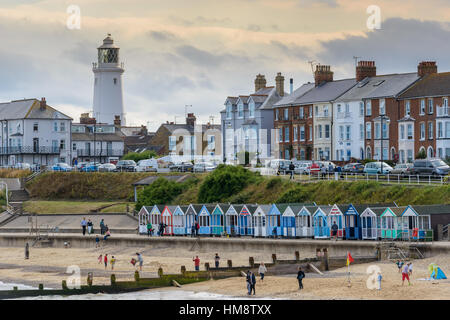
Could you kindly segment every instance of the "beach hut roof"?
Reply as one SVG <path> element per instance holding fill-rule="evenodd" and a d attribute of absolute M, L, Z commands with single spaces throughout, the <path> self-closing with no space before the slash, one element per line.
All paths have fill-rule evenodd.
<path fill-rule="evenodd" d="M 450 214 L 450 204 L 439 204 L 437 205 L 414 205 L 412 206 L 415 211 L 420 215 L 425 215 L 446 214 Z"/>
<path fill-rule="evenodd" d="M 266 214 L 269 212 L 272 206 L 273 205 L 265 204 L 264 205 L 260 205 L 258 206 L 260 209 L 261 210 Z"/>
<path fill-rule="evenodd" d="M 220 203 L 216 205 L 219 206 L 223 213 L 226 213 L 230 207 L 232 205 L 228 203 L 229 204 L 225 203 Z"/>
<path fill-rule="evenodd" d="M 318 209 L 319 209 L 325 214 L 328 216 L 333 208 L 333 206 L 319 206 Z"/>
<path fill-rule="evenodd" d="M 249 212 L 253 215 L 253 214 L 257 209 L 259 206 L 256 204 L 247 204 L 246 206 Z"/>
<path fill-rule="evenodd" d="M 380 216 L 384 213 L 387 208 L 376 208 L 368 207 L 376 216 Z"/>

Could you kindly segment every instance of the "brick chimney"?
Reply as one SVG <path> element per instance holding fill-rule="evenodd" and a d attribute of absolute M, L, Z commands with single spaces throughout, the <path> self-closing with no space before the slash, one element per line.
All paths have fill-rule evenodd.
<path fill-rule="evenodd" d="M 40 110 L 43 110 L 41 111 L 45 110 L 46 106 L 47 106 L 45 97 L 42 97 L 40 103 Z"/>
<path fill-rule="evenodd" d="M 366 78 L 367 77 L 375 77 L 376 75 L 376 70 L 375 61 L 359 61 L 357 66 L 356 69 L 356 81 L 358 82 Z"/>
<path fill-rule="evenodd" d="M 423 61 L 419 63 L 418 68 L 418 74 L 421 78 L 422 77 L 426 75 L 436 73 L 438 72 L 436 62 L 434 61 Z"/>
<path fill-rule="evenodd" d="M 258 74 L 256 77 L 255 82 L 254 80 L 255 86 L 255 92 L 256 92 L 261 89 L 266 87 L 266 80 L 264 75 Z"/>
<path fill-rule="evenodd" d="M 188 113 L 186 119 L 186 124 L 190 126 L 195 126 L 196 118 L 194 114 L 195 113 Z"/>
<path fill-rule="evenodd" d="M 331 70 L 330 66 L 326 65 L 317 65 L 316 68 L 315 75 L 314 73 L 315 81 L 315 85 L 316 87 L 325 82 L 329 82 L 333 81 L 333 73 Z"/>
<path fill-rule="evenodd" d="M 275 80 L 276 86 L 276 90 L 279 96 L 284 96 L 284 76 L 281 75 L 281 72 L 278 72 L 276 77 Z"/>
<path fill-rule="evenodd" d="M 119 126 L 121 126 L 121 122 L 120 115 L 115 115 L 114 118 L 114 125 Z"/>

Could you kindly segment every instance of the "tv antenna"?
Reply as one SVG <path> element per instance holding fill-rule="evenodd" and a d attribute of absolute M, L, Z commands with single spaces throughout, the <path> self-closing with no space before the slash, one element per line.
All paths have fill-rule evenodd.
<path fill-rule="evenodd" d="M 353 58 L 355 61 L 355 66 L 357 66 L 358 59 L 362 57 L 353 56 Z"/>
<path fill-rule="evenodd" d="M 311 68 L 313 76 L 314 76 L 314 66 L 319 64 L 314 60 L 312 60 L 307 62 L 311 65 Z"/>

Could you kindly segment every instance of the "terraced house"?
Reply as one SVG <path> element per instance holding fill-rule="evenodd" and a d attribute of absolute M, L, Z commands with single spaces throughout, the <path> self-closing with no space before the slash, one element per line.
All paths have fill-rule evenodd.
<path fill-rule="evenodd" d="M 266 80 L 264 75 L 258 74 L 255 80 L 255 92 L 248 95 L 241 95 L 236 97 L 228 96 L 225 102 L 225 109 L 221 111 L 222 144 L 223 146 L 223 160 L 226 162 L 234 162 L 238 161 L 238 156 L 246 151 L 250 153 L 252 158 L 266 159 L 272 155 L 272 141 L 273 137 L 272 133 L 273 125 L 273 105 L 286 95 L 284 91 L 284 78 L 279 72 L 275 78 L 276 86 L 266 87 Z"/>
<path fill-rule="evenodd" d="M 428 158 L 437 157 L 444 159 L 450 159 L 450 110 L 449 106 L 450 88 L 450 73 L 437 73 L 437 67 L 435 62 L 422 62 L 419 66 L 419 73 L 423 77 L 399 96 L 400 113 L 403 118 L 398 122 L 399 148 L 399 161 L 403 163 L 412 160 L 419 152 L 425 152 Z"/>
<path fill-rule="evenodd" d="M 71 151 L 70 147 L 71 139 L 71 134 L 70 130 L 71 126 L 72 118 L 58 111 L 54 108 L 48 105 L 44 97 L 40 101 L 36 99 L 30 99 L 18 100 L 4 103 L 0 103 L 0 122 L 1 126 L 0 135 L 0 165 L 14 165 L 18 163 L 24 163 L 44 165 L 52 165 L 58 162 L 64 162 L 70 164 L 71 160 Z"/>

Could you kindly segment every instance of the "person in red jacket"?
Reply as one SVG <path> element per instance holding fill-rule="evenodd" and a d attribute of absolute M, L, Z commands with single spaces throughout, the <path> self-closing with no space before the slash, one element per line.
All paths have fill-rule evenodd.
<path fill-rule="evenodd" d="M 197 255 L 195 259 L 193 258 L 194 263 L 195 267 L 195 271 L 199 271 L 200 261 L 199 257 Z"/>
<path fill-rule="evenodd" d="M 107 270 L 108 259 L 107 254 L 105 254 L 104 259 L 105 270 L 106 268 Z"/>

